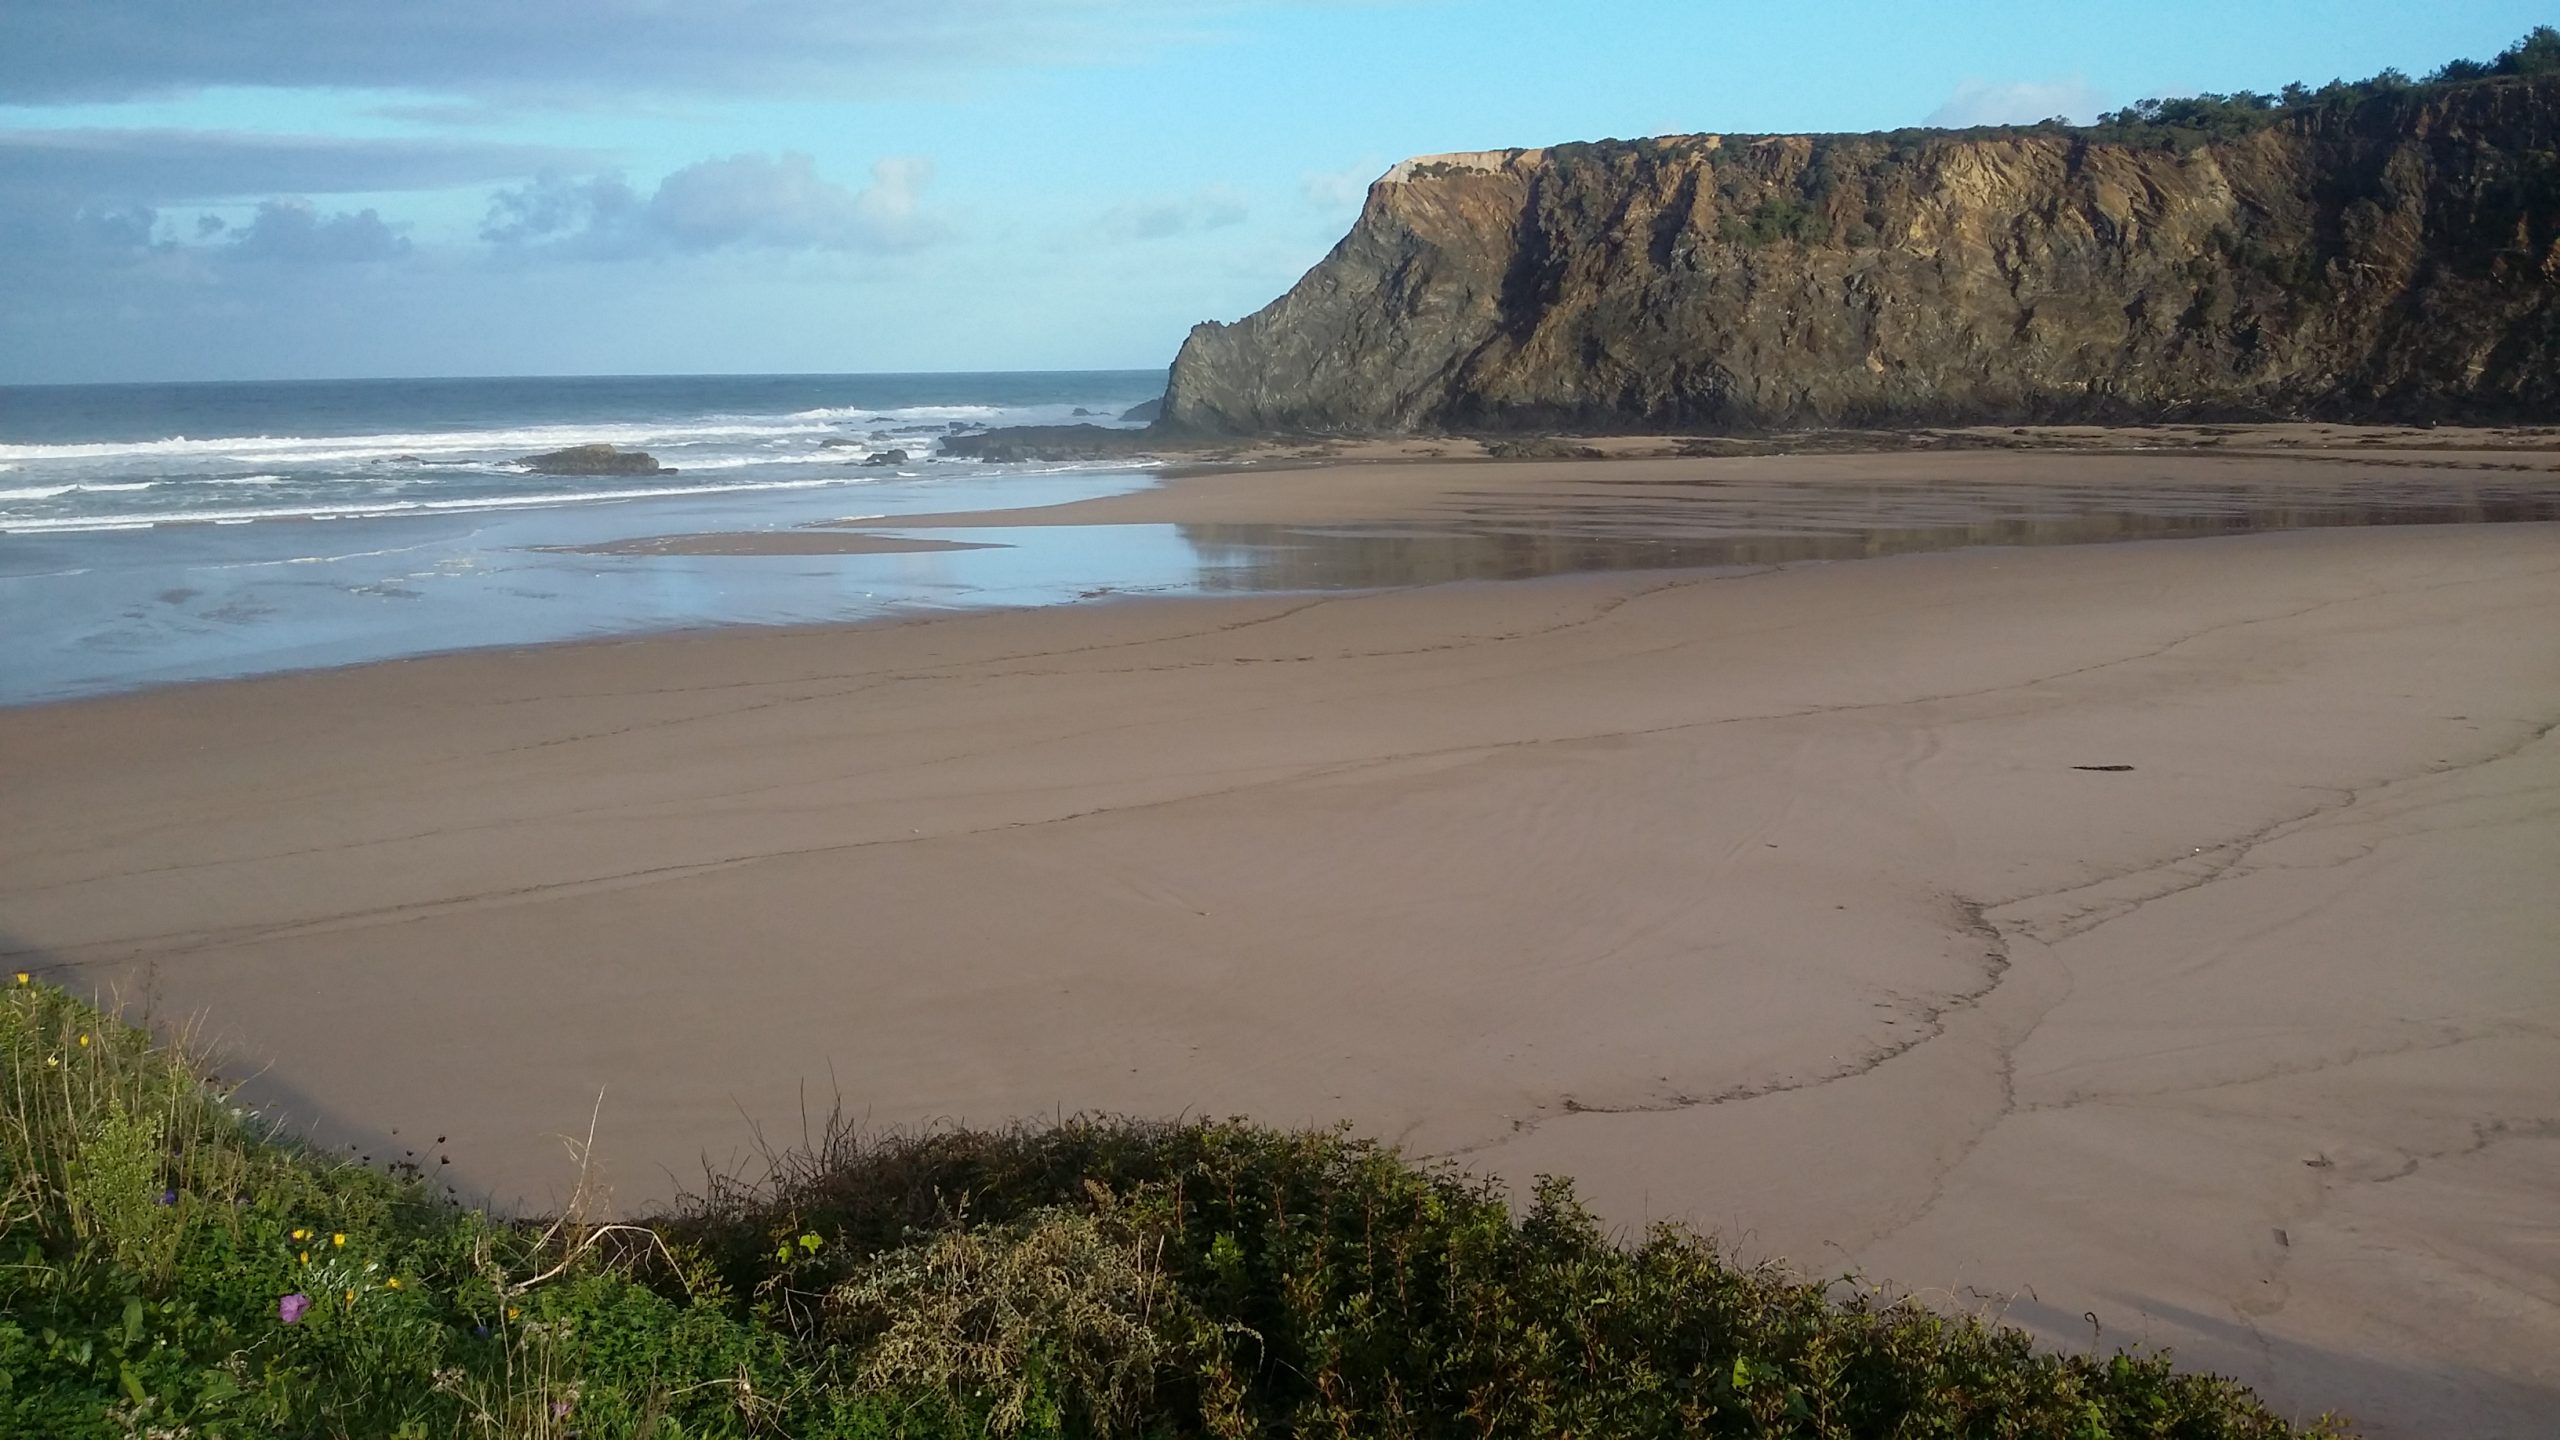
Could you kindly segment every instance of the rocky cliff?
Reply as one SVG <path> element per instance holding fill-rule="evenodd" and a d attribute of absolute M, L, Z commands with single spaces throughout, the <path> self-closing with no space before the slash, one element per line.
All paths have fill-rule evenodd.
<path fill-rule="evenodd" d="M 1371 433 L 1538 428 L 1692 429 L 2269 416 L 2394 419 L 2555 417 L 2560 401 L 2560 76 L 2419 90 L 2292 116 L 2235 139 L 2185 149 L 2064 129 L 1821 137 L 1675 137 L 1409 160 L 1375 184 L 1352 232 L 1285 296 L 1239 324 L 1198 326 L 1172 369 L 1163 424 L 1190 431 Z"/>

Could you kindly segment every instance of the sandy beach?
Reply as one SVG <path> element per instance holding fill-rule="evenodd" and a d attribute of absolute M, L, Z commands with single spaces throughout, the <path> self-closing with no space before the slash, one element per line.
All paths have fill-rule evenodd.
<path fill-rule="evenodd" d="M 1515 1180 L 1566 1172 L 1613 1222 L 1693 1221 L 1739 1251 L 2003 1316 L 2061 1345 L 2165 1345 L 2301 1414 L 2336 1406 L 2377 1437 L 2547 1435 L 2560 1398 L 2560 523 L 2419 525 L 1912 553 L 1830 564 L 1727 548 L 1688 567 L 1243 598 L 1152 598 L 820 628 L 713 631 L 428 658 L 0 710 L 0 949 L 69 986 L 109 988 L 164 1022 L 195 1015 L 254 1093 L 378 1161 L 411 1151 L 465 1193 L 540 1204 L 571 1181 L 559 1137 L 588 1130 L 624 1204 L 641 1207 L 838 1102 L 880 1127 L 1101 1110 L 1336 1122 Z M 2414 468 L 2548 484 L 2551 455 L 2475 448 L 2320 457 L 1990 453 L 1333 466 L 1215 475 L 1055 511 L 899 523 L 1510 526 L 1578 507 L 1730 541 L 1728 517 L 1822 486 L 2247 484 L 2321 505 Z M 865 540 L 783 541 L 822 556 Z"/>

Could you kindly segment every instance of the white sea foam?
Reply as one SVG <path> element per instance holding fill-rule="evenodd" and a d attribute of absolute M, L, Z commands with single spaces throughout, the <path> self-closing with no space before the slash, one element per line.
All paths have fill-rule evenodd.
<path fill-rule="evenodd" d="M 936 453 L 949 423 L 1056 423 L 1076 418 L 1066 403 L 1023 405 L 841 406 L 778 414 L 711 414 L 663 420 L 528 424 L 490 430 L 406 430 L 339 436 L 243 435 L 48 444 L 0 444 L 0 466 L 17 484 L 0 492 L 0 534 L 35 535 L 180 526 L 545 509 L 622 501 L 853 486 L 885 481 L 914 485 L 967 475 L 1143 468 L 1126 462 L 1025 466 L 957 459 Z M 603 478 L 537 476 L 518 464 L 525 455 L 592 442 L 648 451 L 670 467 L 669 484 L 642 486 Z M 889 449 L 906 451 L 906 464 L 891 467 L 865 463 Z"/>
<path fill-rule="evenodd" d="M 479 454 L 519 455 L 587 443 L 679 445 L 802 434 L 830 434 L 831 426 L 770 420 L 762 422 L 587 423 L 482 431 L 413 432 L 321 437 L 286 436 L 178 437 L 139 441 L 109 441 L 46 445 L 0 444 L 0 460 L 24 463 L 158 458 L 172 460 L 230 460 L 245 464 L 318 464 Z"/>
<path fill-rule="evenodd" d="M 885 408 L 829 407 L 776 415 L 719 415 L 667 421 L 550 424 L 507 429 L 404 432 L 331 436 L 268 435 L 164 438 L 55 444 L 0 444 L 0 468 L 17 468 L 20 464 L 118 460 L 228 460 L 251 465 L 327 464 L 415 457 L 423 462 L 466 454 L 520 455 L 585 443 L 608 443 L 630 447 L 712 445 L 727 441 L 768 443 L 842 432 L 837 422 L 885 422 L 889 427 L 1063 417 L 1071 412 L 1064 406 L 947 405 Z"/>
<path fill-rule="evenodd" d="M 874 448 L 842 447 L 744 455 L 718 455 L 706 457 L 683 456 L 680 472 L 689 473 L 781 465 L 859 465 L 881 449 L 905 448 L 884 443 Z"/>
<path fill-rule="evenodd" d="M 409 545 L 331 554 L 293 556 L 276 559 L 240 562 L 204 567 L 214 571 L 271 568 L 285 566 L 328 564 L 361 559 L 388 557 L 412 553 L 432 547 L 422 545 Z M 224 523 L 250 523 L 244 521 Z"/>
<path fill-rule="evenodd" d="M 783 418 L 795 420 L 884 420 L 891 423 L 919 423 L 965 421 L 986 421 L 1008 414 L 1005 406 L 965 405 L 886 408 L 849 407 L 825 407 L 793 412 Z M 1025 407 L 1030 409 L 1053 408 L 1063 410 L 1068 407 Z"/>
<path fill-rule="evenodd" d="M 49 486 L 27 487 L 0 491 L 0 501 L 49 499 L 72 494 L 130 493 L 152 489 L 157 482 L 137 482 L 133 483 L 71 483 Z"/>
<path fill-rule="evenodd" d="M 743 484 L 676 486 L 655 488 L 447 500 L 420 502 L 416 508 L 433 511 L 454 511 L 511 508 L 557 504 L 821 488 L 867 484 L 871 477 L 832 477 L 820 479 L 756 482 Z"/>
<path fill-rule="evenodd" d="M 138 516 L 132 512 L 28 518 L 0 516 L 0 533 L 37 534 L 139 529 L 162 525 L 243 523 L 262 520 L 324 520 L 384 517 L 405 514 L 482 512 L 615 501 L 859 486 L 876 481 L 878 476 L 847 476 L 799 480 L 694 485 L 431 500 L 389 499 L 373 502 L 338 500 L 310 505 L 238 509 L 197 509 Z"/>

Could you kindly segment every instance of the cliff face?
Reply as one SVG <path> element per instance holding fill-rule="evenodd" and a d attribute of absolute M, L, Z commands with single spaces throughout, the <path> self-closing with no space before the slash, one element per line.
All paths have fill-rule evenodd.
<path fill-rule="evenodd" d="M 1353 231 L 1284 297 L 1238 324 L 1198 326 L 1173 367 L 1163 423 L 1196 431 L 1381 433 L 1540 427 L 1665 429 L 2219 417 L 2551 418 L 2560 408 L 2560 76 L 2403 94 L 2283 121 L 2239 140 L 2176 154 L 2057 131 L 1734 140 L 1706 135 L 1407 161 L 1373 187 Z"/>

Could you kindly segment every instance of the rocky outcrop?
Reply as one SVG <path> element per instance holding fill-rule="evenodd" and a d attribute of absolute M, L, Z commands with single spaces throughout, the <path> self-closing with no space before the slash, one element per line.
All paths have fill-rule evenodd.
<path fill-rule="evenodd" d="M 1151 456 L 1164 447 L 1164 437 L 1141 431 L 1086 424 L 1006 427 L 971 435 L 954 436 L 940 442 L 943 455 L 999 463 L 1104 461 Z"/>
<path fill-rule="evenodd" d="M 1719 430 L 1808 426 L 2303 416 L 2400 420 L 2550 418 L 2560 403 L 2560 76 L 2412 91 L 2292 116 L 2239 138 L 2185 150 L 2058 128 L 1828 137 L 1678 137 L 1410 160 L 1377 182 L 1353 231 L 1287 295 L 1240 323 L 1196 328 L 1172 370 L 1162 426 L 1198 432 L 1384 433 L 1545 429 Z"/>
<path fill-rule="evenodd" d="M 524 457 L 518 462 L 531 470 L 541 474 L 576 476 L 609 475 L 649 475 L 673 473 L 671 468 L 662 465 L 652 456 L 644 452 L 623 450 L 609 444 L 586 444 Z"/>

